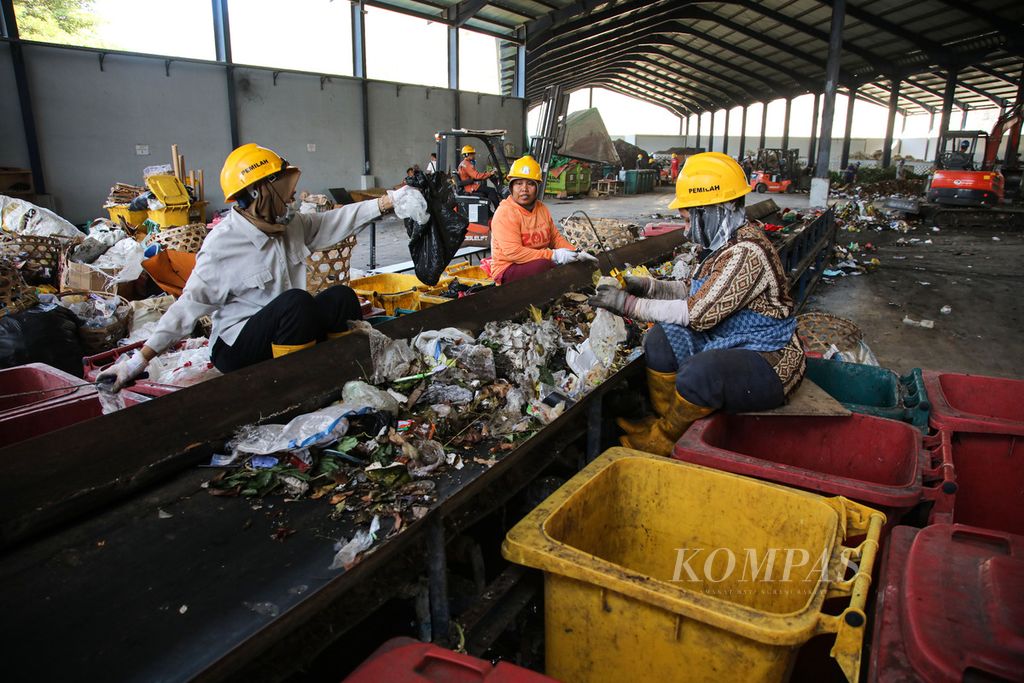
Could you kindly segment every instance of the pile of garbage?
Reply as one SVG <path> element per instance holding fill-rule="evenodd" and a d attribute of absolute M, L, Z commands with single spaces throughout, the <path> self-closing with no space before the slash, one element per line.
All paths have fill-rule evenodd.
<path fill-rule="evenodd" d="M 223 469 L 204 486 L 212 495 L 257 498 L 273 494 L 326 501 L 334 517 L 353 513 L 361 529 L 353 538 L 340 540 L 332 568 L 350 567 L 381 533 L 389 536 L 424 515 L 436 498 L 434 475 L 470 467 L 488 467 L 563 414 L 566 409 L 640 353 L 641 326 L 588 305 L 586 293 L 566 293 L 543 311 L 531 306 L 520 320 L 489 322 L 477 336 L 455 328 L 425 331 L 410 340 L 393 340 L 366 323 L 355 323 L 357 334 L 368 336 L 373 368 L 369 378 L 345 383 L 340 401 L 317 411 L 299 416 L 284 424 L 249 425 L 239 430 L 210 464 Z"/>
<path fill-rule="evenodd" d="M 871 231 L 878 233 L 892 231 L 904 235 L 919 228 L 919 221 L 909 219 L 903 212 L 893 209 L 878 209 L 871 200 L 854 200 L 836 204 L 834 208 L 839 231 L 833 255 L 833 262 L 823 273 L 826 282 L 850 275 L 860 275 L 871 272 L 881 266 L 880 260 L 874 255 L 877 251 L 877 246 L 870 241 L 862 242 L 858 239 L 850 239 L 856 234 Z M 899 237 L 894 244 L 931 243 L 931 239 Z M 893 257 L 902 259 L 906 257 Z"/>
<path fill-rule="evenodd" d="M 855 183 L 837 186 L 829 192 L 830 197 L 849 198 L 871 200 L 889 197 L 919 197 L 924 193 L 925 179 L 888 179 L 870 183 Z"/>

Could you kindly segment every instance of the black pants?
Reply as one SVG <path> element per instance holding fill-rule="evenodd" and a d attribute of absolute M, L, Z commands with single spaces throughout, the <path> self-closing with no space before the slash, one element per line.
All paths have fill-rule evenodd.
<path fill-rule="evenodd" d="M 676 372 L 676 389 L 680 396 L 695 405 L 735 413 L 768 410 L 783 405 L 785 396 L 783 384 L 769 363 L 757 352 L 744 349 L 718 349 L 699 352 L 679 364 L 662 328 L 656 325 L 647 334 L 644 341 L 645 358 L 648 368 L 658 372 Z"/>
<path fill-rule="evenodd" d="M 284 292 L 248 320 L 233 344 L 229 345 L 221 339 L 217 340 L 211 352 L 212 360 L 217 369 L 226 373 L 272 358 L 272 345 L 299 345 L 326 339 L 328 333 L 342 332 L 348 329 L 347 320 L 362 320 L 358 298 L 350 287 L 336 285 L 314 296 L 303 290 L 294 289 Z"/>

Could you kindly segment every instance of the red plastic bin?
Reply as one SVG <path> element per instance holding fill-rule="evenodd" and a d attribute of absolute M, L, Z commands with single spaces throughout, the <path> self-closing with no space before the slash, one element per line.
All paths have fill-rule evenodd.
<path fill-rule="evenodd" d="M 644 237 L 648 238 L 658 236 L 683 229 L 686 225 L 681 222 L 659 222 L 655 223 L 649 223 L 645 225 L 643 232 Z"/>
<path fill-rule="evenodd" d="M 350 675 L 344 679 L 344 683 L 547 683 L 558 683 L 554 679 L 521 667 L 504 662 L 493 665 L 484 660 L 451 651 L 429 643 L 425 643 L 406 637 L 398 637 L 387 641 Z"/>
<path fill-rule="evenodd" d="M 1024 380 L 1005 379 L 986 376 L 925 371 L 923 377 L 927 393 L 932 403 L 931 423 L 934 428 L 942 430 L 980 432 L 991 432 L 1024 436 Z"/>
<path fill-rule="evenodd" d="M 883 554 L 868 675 L 868 681 L 890 683 L 909 681 L 946 682 L 1023 680 L 1024 666 L 1024 537 L 962 525 L 933 525 L 920 530 L 902 526 L 894 528 Z"/>
<path fill-rule="evenodd" d="M 59 369 L 42 363 L 31 363 L 24 365 L 0 370 L 0 415 L 19 410 L 31 405 L 61 399 L 85 390 L 92 390 L 92 387 L 81 387 L 83 380 Z"/>
<path fill-rule="evenodd" d="M 1024 534 L 1024 439 L 1017 435 L 987 432 L 959 431 L 952 432 L 944 429 L 928 441 L 942 461 L 952 463 L 951 471 L 956 481 L 956 491 L 948 506 L 936 505 L 931 514 L 930 523 L 959 523 L 1016 534 Z"/>
<path fill-rule="evenodd" d="M 923 449 L 920 432 L 905 423 L 862 414 L 839 417 L 758 416 L 718 413 L 693 424 L 677 442 L 672 456 L 676 459 L 827 495 L 838 495 L 883 510 L 893 526 L 901 515 L 923 500 L 938 500 L 950 496 L 940 487 L 925 486 L 924 481 L 940 477 L 939 469 L 930 469 L 929 453 Z"/>
<path fill-rule="evenodd" d="M 78 398 L 41 404 L 33 408 L 26 408 L 20 411 L 11 411 L 0 416 L 0 448 L 7 446 L 102 415 L 102 409 L 95 390 Z M 126 407 L 146 401 L 147 397 L 127 391 L 122 391 Z"/>

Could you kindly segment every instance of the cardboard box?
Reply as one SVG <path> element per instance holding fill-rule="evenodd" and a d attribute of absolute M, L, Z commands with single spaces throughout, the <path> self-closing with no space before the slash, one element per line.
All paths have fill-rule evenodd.
<path fill-rule="evenodd" d="M 145 280 L 149 276 L 144 272 L 140 278 L 133 282 L 113 284 L 109 278 L 116 276 L 116 271 L 112 269 L 97 269 L 84 264 L 67 260 L 62 268 L 60 287 L 61 291 L 72 290 L 101 291 L 116 293 L 129 300 L 137 299 L 140 292 L 145 290 Z"/>

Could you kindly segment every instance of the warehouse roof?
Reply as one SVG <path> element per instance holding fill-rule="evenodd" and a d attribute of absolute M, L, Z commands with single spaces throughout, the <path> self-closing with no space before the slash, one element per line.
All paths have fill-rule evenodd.
<path fill-rule="evenodd" d="M 515 44 L 525 39 L 527 51 L 527 98 L 539 102 L 547 85 L 560 84 L 569 91 L 590 86 L 607 88 L 687 114 L 823 90 L 833 2 L 826 0 L 736 0 L 717 2 L 665 0 L 371 0 L 367 4 L 397 10 L 487 33 L 513 42 L 502 45 L 502 86 L 506 95 L 512 92 Z M 846 2 L 840 86 L 858 88 L 859 98 L 885 105 L 892 78 L 902 80 L 898 108 L 907 114 L 940 109 L 947 69 L 959 69 L 955 107 L 992 108 L 1016 97 L 1024 56 L 1024 4 L 1016 0 L 853 0 Z"/>

